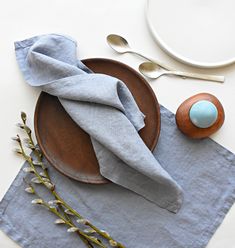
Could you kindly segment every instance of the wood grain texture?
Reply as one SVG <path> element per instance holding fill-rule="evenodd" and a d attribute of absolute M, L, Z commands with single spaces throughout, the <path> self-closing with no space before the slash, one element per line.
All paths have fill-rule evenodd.
<path fill-rule="evenodd" d="M 176 118 L 176 123 L 178 127 L 183 133 L 189 137 L 197 139 L 204 138 L 209 136 L 216 132 L 223 124 L 224 123 L 225 115 L 223 107 L 219 100 L 214 96 L 208 93 L 202 93 L 195 95 L 187 99 L 181 104 L 177 110 L 175 118 Z M 211 127 L 207 128 L 200 128 L 195 126 L 191 121 L 189 116 L 189 112 L 192 105 L 201 100 L 206 100 L 212 102 L 216 107 L 218 111 L 218 117 L 216 121 Z"/>
<path fill-rule="evenodd" d="M 97 161 L 89 135 L 80 128 L 70 117 L 65 111 L 57 98 L 46 93 L 42 92 L 39 98 L 36 106 L 34 122 L 36 135 L 38 143 L 46 158 L 54 167 L 67 176 L 82 182 L 97 184 L 107 183 L 108 181 L 100 175 L 98 161 Z M 153 150 L 157 143 L 160 131 L 160 110 L 158 102 L 154 93 L 151 88 L 143 77 L 133 69 L 122 63 L 113 60 L 105 59 L 88 59 L 83 61 L 87 66 L 95 72 L 107 74 L 118 78 L 125 83 L 133 95 L 141 111 L 146 115 L 145 122 L 145 126 L 139 133 L 141 137 L 150 150 Z"/>

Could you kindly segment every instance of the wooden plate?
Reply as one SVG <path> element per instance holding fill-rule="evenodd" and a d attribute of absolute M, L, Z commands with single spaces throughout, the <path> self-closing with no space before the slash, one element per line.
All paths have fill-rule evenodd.
<path fill-rule="evenodd" d="M 100 175 L 99 167 L 91 142 L 89 135 L 80 128 L 70 117 L 65 111 L 57 98 L 46 93 L 42 92 L 38 100 L 35 111 L 34 122 L 36 137 L 39 145 L 44 155 L 51 164 L 62 173 L 71 178 L 84 182 L 98 184 L 106 183 L 109 181 Z M 146 126 L 139 132 L 141 137 L 149 148 L 153 150 L 156 145 L 160 131 L 160 108 L 154 93 L 151 88 L 143 77 L 133 69 L 122 63 L 113 60 L 100 58 L 82 60 L 82 62 L 95 72 L 107 74 L 118 78 L 124 82 L 132 93 L 140 109 L 146 116 L 145 122 Z"/>

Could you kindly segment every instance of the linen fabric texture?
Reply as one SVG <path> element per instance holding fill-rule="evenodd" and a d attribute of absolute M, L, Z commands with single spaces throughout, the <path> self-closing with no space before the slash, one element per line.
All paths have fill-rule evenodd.
<path fill-rule="evenodd" d="M 94 150 L 100 166 L 100 173 L 106 178 L 115 183 L 131 190 L 139 194 L 158 205 L 173 212 L 177 212 L 182 204 L 183 196 L 182 190 L 180 186 L 159 163 L 148 148 L 144 143 L 138 133 L 139 130 L 144 127 L 144 115 L 139 109 L 132 95 L 124 83 L 116 78 L 107 75 L 92 73 L 77 57 L 77 44 L 73 39 L 65 36 L 54 34 L 49 34 L 35 37 L 15 43 L 16 55 L 19 66 L 27 83 L 35 87 L 39 87 L 44 91 L 50 94 L 58 97 L 63 107 L 74 121 L 84 130 L 90 135 Z"/>

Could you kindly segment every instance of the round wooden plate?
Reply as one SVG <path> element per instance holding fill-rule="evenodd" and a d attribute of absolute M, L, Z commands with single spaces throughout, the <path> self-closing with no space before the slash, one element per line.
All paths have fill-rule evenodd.
<path fill-rule="evenodd" d="M 39 145 L 47 160 L 59 171 L 69 177 L 82 182 L 97 184 L 107 183 L 109 181 L 102 177 L 99 171 L 99 167 L 91 142 L 89 135 L 80 128 L 70 117 L 65 111 L 57 98 L 46 93 L 42 92 L 38 100 L 35 111 L 34 122 L 36 137 Z M 124 64 L 114 60 L 99 58 L 83 60 L 83 63 L 95 72 L 107 74 L 118 78 L 124 82 L 132 93 L 141 111 L 146 115 L 145 126 L 139 133 L 142 138 L 149 149 L 153 150 L 156 145 L 160 131 L 160 110 L 159 105 L 154 93 L 151 88 L 143 77 L 133 69 Z"/>

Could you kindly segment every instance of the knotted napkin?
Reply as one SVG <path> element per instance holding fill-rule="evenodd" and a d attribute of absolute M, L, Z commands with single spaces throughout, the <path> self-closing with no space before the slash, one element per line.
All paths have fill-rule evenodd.
<path fill-rule="evenodd" d="M 44 91 L 50 94 L 58 97 L 63 107 L 75 122 L 90 135 L 94 150 L 98 160 L 100 168 L 100 173 L 106 178 L 115 183 L 131 190 L 139 194 L 145 198 L 172 212 L 177 212 L 182 204 L 182 192 L 181 188 L 175 181 L 162 167 L 143 142 L 138 133 L 139 130 L 144 127 L 144 114 L 140 111 L 131 94 L 125 84 L 116 78 L 106 75 L 93 73 L 77 58 L 76 51 L 77 46 L 75 41 L 69 37 L 55 34 L 49 34 L 35 37 L 15 43 L 16 54 L 18 63 L 26 81 L 32 86 L 40 87 Z"/>

